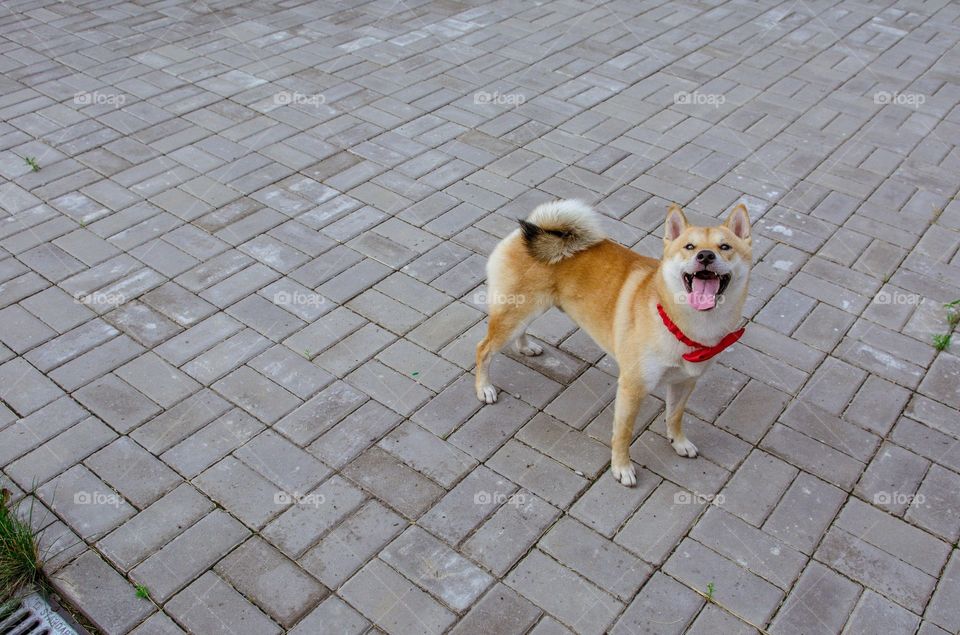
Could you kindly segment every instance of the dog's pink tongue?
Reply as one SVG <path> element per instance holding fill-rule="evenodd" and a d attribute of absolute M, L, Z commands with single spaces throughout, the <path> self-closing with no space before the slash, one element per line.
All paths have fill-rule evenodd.
<path fill-rule="evenodd" d="M 716 304 L 716 295 L 719 289 L 720 282 L 719 278 L 713 278 L 707 279 L 694 277 L 692 281 L 692 292 L 688 294 L 688 304 L 697 310 L 705 310 L 712 309 Z"/>

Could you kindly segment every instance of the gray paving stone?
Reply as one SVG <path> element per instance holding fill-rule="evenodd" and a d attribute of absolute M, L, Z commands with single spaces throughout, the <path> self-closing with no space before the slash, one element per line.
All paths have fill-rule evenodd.
<path fill-rule="evenodd" d="M 36 490 L 38 496 L 84 540 L 93 541 L 119 525 L 135 513 L 135 509 L 121 496 L 84 466 L 78 464 Z"/>
<path fill-rule="evenodd" d="M 864 635 L 881 631 L 892 633 L 900 633 L 904 634 L 916 632 L 920 620 L 917 616 L 877 594 L 868 590 L 863 593 L 846 626 L 846 631 L 852 635 Z"/>
<path fill-rule="evenodd" d="M 245 539 L 249 532 L 244 526 L 222 510 L 214 510 L 131 570 L 129 576 L 134 582 L 148 586 L 151 596 L 155 601 L 164 602 L 202 573 Z"/>
<path fill-rule="evenodd" d="M 380 552 L 379 558 L 402 573 L 408 578 L 458 612 L 467 610 L 493 582 L 492 577 L 421 528 L 412 526 Z"/>
<path fill-rule="evenodd" d="M 915 612 L 920 612 L 929 600 L 937 580 L 908 563 L 899 560 L 876 547 L 841 529 L 832 528 L 821 543 L 815 555 L 818 560 L 867 587 L 877 591 Z"/>
<path fill-rule="evenodd" d="M 281 628 L 272 621 L 238 592 L 211 571 L 208 571 L 170 601 L 165 609 L 190 631 L 214 634 L 223 633 L 267 635 L 282 632 Z"/>
<path fill-rule="evenodd" d="M 127 433 L 162 411 L 159 406 L 134 388 L 113 374 L 108 374 L 75 392 L 74 397 L 92 413 L 108 424 L 116 431 L 122 434 Z"/>
<path fill-rule="evenodd" d="M 85 553 L 58 573 L 53 583 L 56 589 L 75 606 L 83 606 L 85 615 L 104 633 L 113 634 L 127 633 L 135 626 L 155 610 L 154 604 L 137 599 L 133 585 L 116 572 L 92 550 Z"/>
<path fill-rule="evenodd" d="M 253 416 L 267 424 L 272 424 L 301 404 L 300 400 L 284 389 L 248 367 L 243 366 L 217 382 L 211 387 Z"/>
<path fill-rule="evenodd" d="M 718 603 L 722 604 L 737 615 L 752 623 L 765 623 L 778 607 L 784 595 L 778 588 L 691 539 L 683 540 L 664 565 L 663 571 L 689 586 L 705 593 L 710 582 L 715 582 L 715 597 Z"/>
<path fill-rule="evenodd" d="M 93 470 L 139 509 L 144 509 L 183 481 L 166 465 L 127 437 L 121 437 L 85 460 L 85 465 Z"/>
<path fill-rule="evenodd" d="M 274 548 L 258 537 L 253 537 L 216 564 L 215 571 L 284 627 L 290 627 L 320 602 L 327 592 L 324 587 Z"/>
<path fill-rule="evenodd" d="M 703 597 L 658 570 L 643 588 L 619 619 L 611 631 L 615 635 L 625 635 L 629 633 L 682 633 L 704 603 Z"/>
<path fill-rule="evenodd" d="M 455 622 L 455 616 L 425 593 L 381 561 L 374 559 L 349 580 L 340 591 L 340 595 L 356 608 L 369 620 L 391 635 L 400 635 L 411 632 L 426 633 L 441 633 Z M 385 596 L 395 601 L 383 602 Z"/>
<path fill-rule="evenodd" d="M 800 578 L 791 594 L 787 597 L 772 623 L 770 633 L 804 633 L 814 631 L 840 632 L 861 590 L 860 586 L 816 562 L 811 562 Z"/>
<path fill-rule="evenodd" d="M 501 583 L 492 588 L 456 626 L 450 633 L 458 635 L 488 630 L 506 635 L 525 633 L 542 613 L 538 608 Z"/>
<path fill-rule="evenodd" d="M 346 635 L 359 635 L 367 630 L 369 623 L 365 618 L 338 597 L 331 595 L 292 629 L 288 632 L 294 635 L 311 635 L 327 629 Z"/>
<path fill-rule="evenodd" d="M 505 579 L 506 584 L 560 620 L 582 633 L 603 633 L 623 607 L 621 603 L 570 570 L 565 568 L 539 551 L 533 550 Z"/>
<path fill-rule="evenodd" d="M 4 469 L 8 476 L 22 488 L 30 489 L 45 482 L 112 441 L 117 436 L 112 430 L 94 417 L 90 417 L 74 425 L 10 464 Z"/>
<path fill-rule="evenodd" d="M 213 508 L 213 503 L 199 493 L 190 485 L 184 483 L 135 516 L 97 543 L 98 548 L 112 563 L 123 571 L 128 571 L 141 561 L 155 552 L 172 539 L 179 535 Z"/>
<path fill-rule="evenodd" d="M 338 588 L 345 582 L 372 556 L 377 553 L 398 534 L 407 527 L 407 523 L 399 516 L 376 501 L 370 501 L 328 533 L 299 559 L 301 566 L 330 588 Z"/>

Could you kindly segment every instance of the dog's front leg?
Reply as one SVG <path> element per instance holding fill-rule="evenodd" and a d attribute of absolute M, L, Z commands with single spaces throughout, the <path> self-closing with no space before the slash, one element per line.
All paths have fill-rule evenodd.
<path fill-rule="evenodd" d="M 621 484 L 628 486 L 633 486 L 637 483 L 636 471 L 630 459 L 629 448 L 632 441 L 634 422 L 641 403 L 645 395 L 645 388 L 641 379 L 633 377 L 621 376 L 618 381 L 618 387 L 615 404 L 613 430 L 611 446 L 612 450 L 611 469 L 614 476 Z"/>
<path fill-rule="evenodd" d="M 666 398 L 666 426 L 668 438 L 678 455 L 695 459 L 698 453 L 696 446 L 685 437 L 682 428 L 682 421 L 686 403 L 696 384 L 697 378 L 688 379 L 668 384 Z"/>

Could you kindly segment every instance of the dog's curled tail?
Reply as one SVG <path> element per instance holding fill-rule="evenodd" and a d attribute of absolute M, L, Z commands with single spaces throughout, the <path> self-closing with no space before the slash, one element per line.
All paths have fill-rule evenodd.
<path fill-rule="evenodd" d="M 539 205 L 526 220 L 519 221 L 524 242 L 530 254 L 536 259 L 549 264 L 554 264 L 602 241 L 604 237 L 600 229 L 596 212 L 588 205 L 576 200 L 561 200 Z"/>

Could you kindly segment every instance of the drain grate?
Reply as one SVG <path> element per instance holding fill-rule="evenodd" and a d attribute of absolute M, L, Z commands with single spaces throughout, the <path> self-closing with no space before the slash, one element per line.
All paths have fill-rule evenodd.
<path fill-rule="evenodd" d="M 77 631 L 38 594 L 33 594 L 24 598 L 14 612 L 0 623 L 0 635 L 78 635 Z"/>

